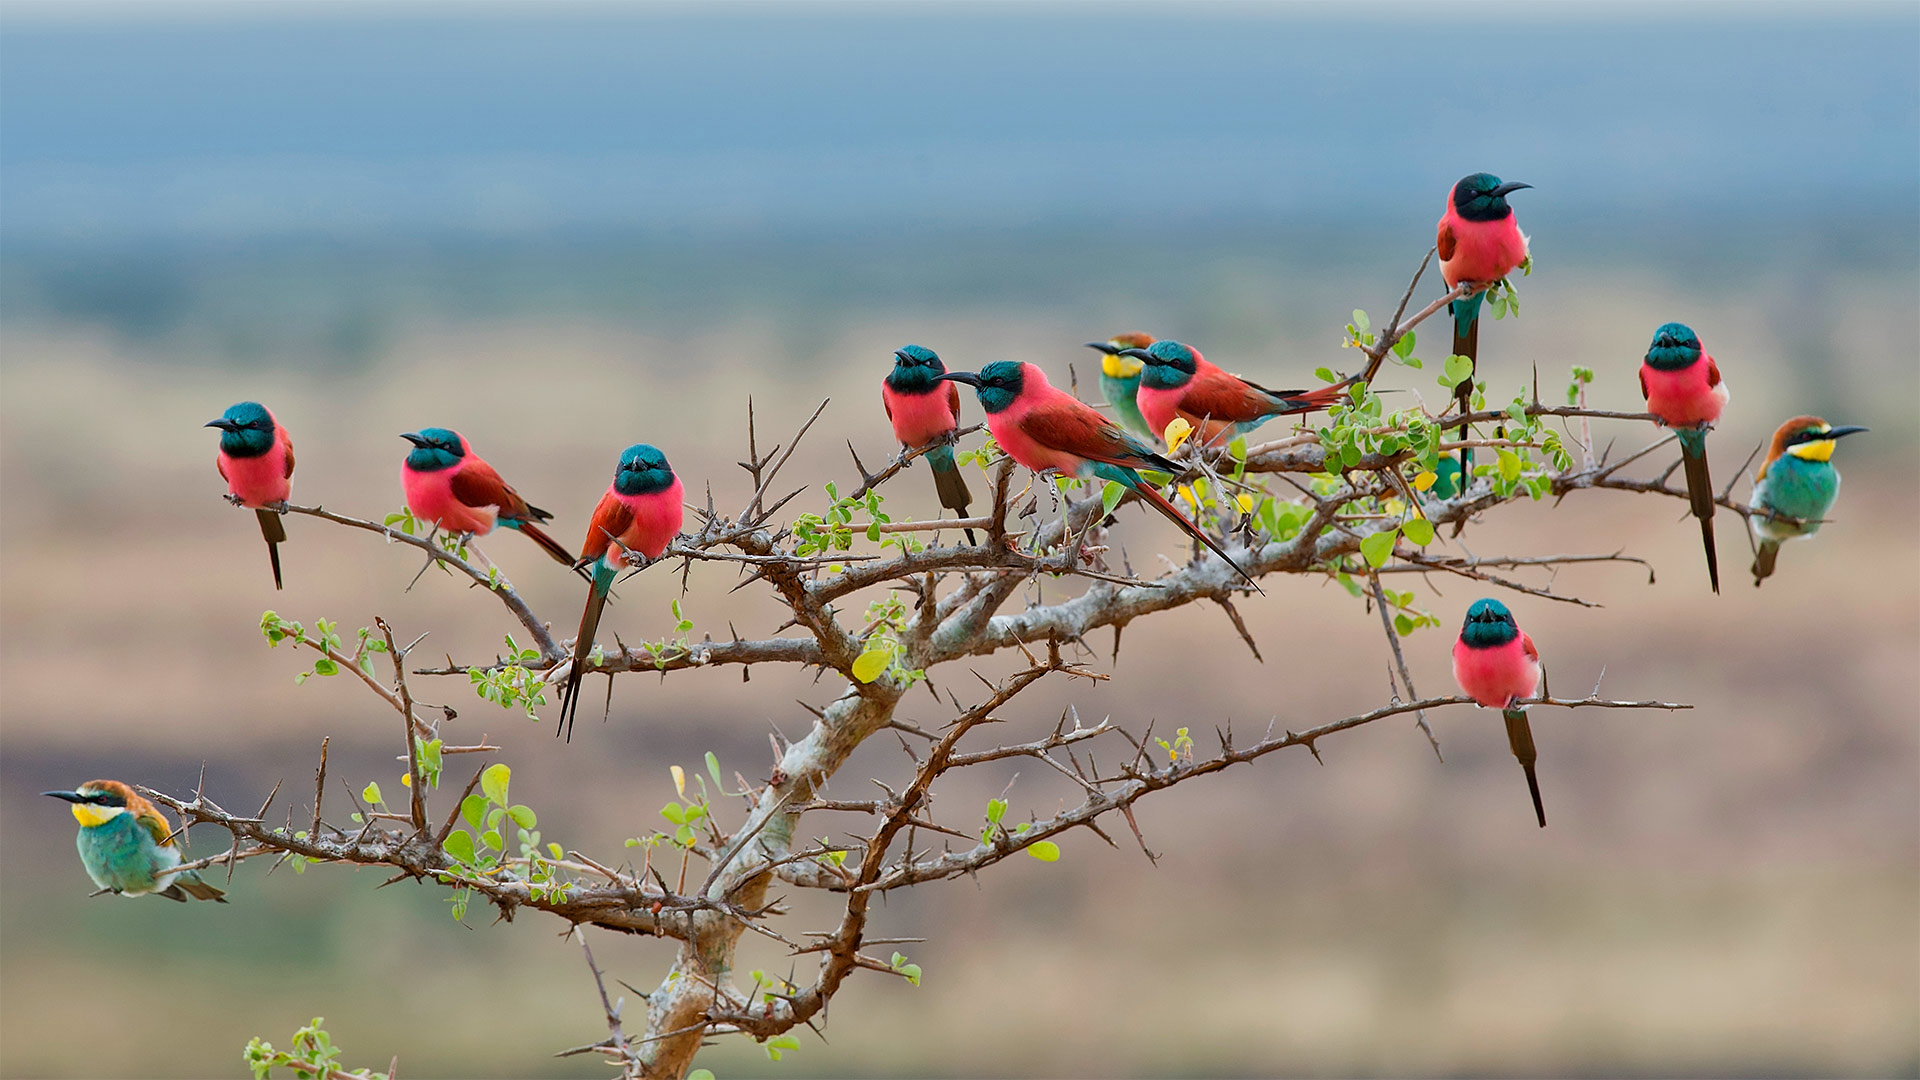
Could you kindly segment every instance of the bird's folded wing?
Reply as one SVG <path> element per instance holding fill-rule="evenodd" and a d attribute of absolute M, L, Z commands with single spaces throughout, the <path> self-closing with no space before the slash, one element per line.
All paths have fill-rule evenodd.
<path fill-rule="evenodd" d="M 592 516 L 585 541 L 581 550 L 581 560 L 588 562 L 597 561 L 606 555 L 614 540 L 624 535 L 633 523 L 633 511 L 610 491 L 603 495 Z"/>

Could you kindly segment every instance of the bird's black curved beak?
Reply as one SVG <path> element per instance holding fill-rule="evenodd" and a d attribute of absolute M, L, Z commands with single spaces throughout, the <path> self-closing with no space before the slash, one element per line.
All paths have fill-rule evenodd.
<path fill-rule="evenodd" d="M 1140 348 L 1126 348 L 1118 351 L 1117 355 L 1122 355 L 1143 360 L 1145 362 L 1152 363 L 1155 359 L 1148 349 Z"/>
<path fill-rule="evenodd" d="M 402 433 L 398 436 L 405 439 L 418 448 L 423 448 L 429 445 L 428 441 L 425 437 L 418 433 Z"/>
<path fill-rule="evenodd" d="M 224 431 L 230 432 L 238 429 L 240 425 L 223 417 L 208 422 L 203 426 L 210 427 L 219 428 Z"/>
<path fill-rule="evenodd" d="M 911 364 L 912 360 L 904 351 L 904 349 L 895 349 L 894 354 L 899 361 Z"/>
<path fill-rule="evenodd" d="M 48 791 L 41 794 L 77 804 L 88 802 L 87 798 L 77 792 L 71 791 Z"/>
<path fill-rule="evenodd" d="M 1861 426 L 1844 426 L 1833 428 L 1825 434 L 1828 439 L 1837 439 L 1851 434 L 1867 432 L 1868 428 Z"/>
<path fill-rule="evenodd" d="M 1087 342 L 1084 346 L 1109 355 L 1116 355 L 1123 350 L 1109 342 Z"/>
<path fill-rule="evenodd" d="M 977 388 L 982 385 L 981 381 L 978 375 L 972 372 L 948 372 L 938 377 L 938 381 L 947 381 L 963 383 Z"/>
<path fill-rule="evenodd" d="M 1507 182 L 1497 187 L 1491 193 L 1493 197 L 1502 198 L 1517 190 L 1532 188 L 1533 185 L 1520 182 Z"/>

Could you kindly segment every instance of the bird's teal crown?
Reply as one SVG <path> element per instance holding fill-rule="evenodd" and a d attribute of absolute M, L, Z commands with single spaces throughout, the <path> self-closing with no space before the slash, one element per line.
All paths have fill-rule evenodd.
<path fill-rule="evenodd" d="M 220 450 L 231 457 L 240 458 L 257 457 L 266 454 L 274 443 L 275 426 L 272 417 L 262 405 L 251 401 L 238 403 L 225 410 L 220 419 L 210 422 L 207 426 L 221 428 Z"/>
<path fill-rule="evenodd" d="M 1470 605 L 1460 639 L 1471 648 L 1489 648 L 1504 645 L 1514 640 L 1520 634 L 1510 611 L 1499 600 L 1484 598 Z"/>
<path fill-rule="evenodd" d="M 674 474 L 663 452 L 649 444 L 634 444 L 622 452 L 614 484 L 615 489 L 622 494 L 632 496 L 657 493 L 670 487 L 674 479 Z"/>
<path fill-rule="evenodd" d="M 933 392 L 939 385 L 939 377 L 946 372 L 946 367 L 935 352 L 919 345 L 909 344 L 895 351 L 895 365 L 885 379 L 887 386 L 898 393 L 917 395 Z"/>
<path fill-rule="evenodd" d="M 1023 363 L 1016 361 L 997 361 L 984 366 L 976 375 L 978 381 L 975 385 L 977 396 L 984 410 L 990 414 L 1001 412 L 1012 405 L 1022 391 L 1024 383 Z"/>
<path fill-rule="evenodd" d="M 415 448 L 406 458 L 406 465 L 415 471 L 432 472 L 457 466 L 466 454 L 458 434 L 449 429 L 433 427 L 400 436 L 415 444 Z"/>
<path fill-rule="evenodd" d="M 1144 350 L 1145 355 L 1140 357 L 1146 364 L 1141 376 L 1143 384 L 1156 389 L 1173 389 L 1185 385 L 1197 371 L 1196 355 L 1191 348 L 1177 341 L 1159 340 Z"/>
<path fill-rule="evenodd" d="M 1512 211 L 1505 198 L 1513 191 L 1531 187 L 1523 183 L 1505 183 L 1497 176 L 1487 173 L 1476 173 L 1465 177 L 1456 183 L 1452 192 L 1452 204 L 1459 216 L 1469 221 L 1483 222 L 1500 220 L 1510 216 Z"/>
<path fill-rule="evenodd" d="M 1657 370 L 1674 371 L 1686 368 L 1697 362 L 1702 354 L 1700 341 L 1691 328 L 1678 322 L 1670 322 L 1660 327 L 1656 332 L 1645 358 L 1647 364 Z"/>

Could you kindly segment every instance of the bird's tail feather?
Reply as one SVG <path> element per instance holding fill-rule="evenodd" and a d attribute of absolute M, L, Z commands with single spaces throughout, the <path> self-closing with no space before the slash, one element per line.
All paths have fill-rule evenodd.
<path fill-rule="evenodd" d="M 563 735 L 570 742 L 572 722 L 577 713 L 581 682 L 584 674 L 583 667 L 594 646 L 594 638 L 616 571 L 607 567 L 603 560 L 594 563 L 592 582 L 579 629 L 573 646 L 568 678 L 561 697 L 561 717 L 555 735 Z"/>
<path fill-rule="evenodd" d="M 187 871 L 174 876 L 174 882 L 160 894 L 183 902 L 189 897 L 199 900 L 226 903 L 224 891 L 208 883 L 195 872 Z"/>
<path fill-rule="evenodd" d="M 281 566 L 278 551 L 278 545 L 287 539 L 281 515 L 277 512 L 265 509 L 257 509 L 256 514 L 262 533 L 268 547 L 273 574 L 277 591 L 283 588 Z"/>
<path fill-rule="evenodd" d="M 952 510 L 961 518 L 967 517 L 971 496 L 963 475 L 955 459 L 952 447 L 948 445 L 939 445 L 929 450 L 925 455 L 933 474 L 937 493 L 942 506 Z M 969 545 L 977 544 L 971 528 L 965 531 Z"/>
<path fill-rule="evenodd" d="M 1536 772 L 1537 753 L 1526 712 L 1522 709 L 1510 708 L 1502 711 L 1511 751 L 1522 766 L 1539 826 L 1545 828 L 1546 820 Z"/>
<path fill-rule="evenodd" d="M 1765 579 L 1774 573 L 1780 542 L 1772 539 L 1762 539 L 1759 543 L 1752 570 L 1755 580 L 1755 587 L 1758 588 Z"/>
<path fill-rule="evenodd" d="M 1195 523 L 1150 485 L 1129 470 L 1123 471 L 1114 467 L 1101 465 L 1096 467 L 1095 473 L 1105 479 L 1114 480 L 1131 489 L 1144 501 L 1191 537 L 1204 545 L 1224 560 L 1238 574 L 1258 591 L 1263 592 L 1253 578 Z"/>
<path fill-rule="evenodd" d="M 569 567 L 573 566 L 578 559 L 564 546 L 531 521 L 523 520 L 504 522 L 526 535 L 558 562 Z"/>
<path fill-rule="evenodd" d="M 1712 483 L 1706 451 L 1704 429 L 1683 429 L 1676 430 L 1681 446 L 1690 505 L 1694 516 L 1699 519 L 1705 553 L 1713 591 L 1719 593 L 1717 553 L 1713 530 L 1715 507 Z"/>
<path fill-rule="evenodd" d="M 1451 302 L 1450 307 L 1454 321 L 1453 354 L 1467 357 L 1473 363 L 1468 377 L 1454 387 L 1454 394 L 1460 413 L 1470 412 L 1474 374 L 1477 370 L 1477 355 L 1478 317 L 1485 298 L 1485 291 Z M 1471 474 L 1471 448 L 1461 448 L 1460 461 L 1463 483 Z M 1467 437 L 1467 429 L 1462 427 L 1460 433 L 1463 439 Z"/>

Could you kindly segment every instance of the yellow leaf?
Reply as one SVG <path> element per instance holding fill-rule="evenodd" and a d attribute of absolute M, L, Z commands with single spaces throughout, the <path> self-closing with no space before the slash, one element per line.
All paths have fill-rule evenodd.
<path fill-rule="evenodd" d="M 1176 453 L 1184 442 L 1191 434 L 1193 430 L 1192 426 L 1186 419 L 1176 416 L 1167 426 L 1164 435 L 1169 455 Z"/>
<path fill-rule="evenodd" d="M 685 774 L 683 768 L 677 764 L 670 766 L 670 772 L 678 794 L 684 797 L 685 791 Z"/>
<path fill-rule="evenodd" d="M 1197 510 L 1200 506 L 1192 485 L 1183 484 L 1178 487 L 1178 492 L 1180 496 Z"/>
<path fill-rule="evenodd" d="M 1239 493 L 1236 498 L 1237 505 L 1243 513 L 1252 513 L 1255 505 L 1253 497 L 1247 493 Z"/>
<path fill-rule="evenodd" d="M 410 788 L 412 778 L 410 772 L 402 775 L 400 783 L 401 782 L 402 786 Z"/>
<path fill-rule="evenodd" d="M 1437 482 L 1437 474 L 1429 469 L 1418 474 L 1412 482 L 1414 489 L 1424 492 L 1428 490 Z"/>
<path fill-rule="evenodd" d="M 871 683 L 885 672 L 892 658 L 887 649 L 880 647 L 873 647 L 862 653 L 852 664 L 852 673 L 856 679 L 863 683 Z"/>

